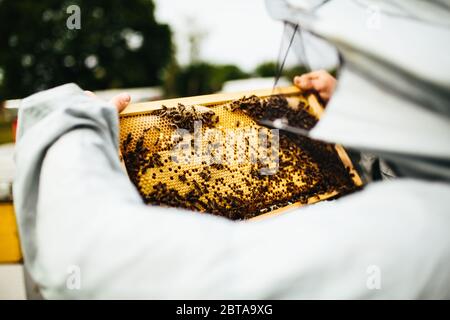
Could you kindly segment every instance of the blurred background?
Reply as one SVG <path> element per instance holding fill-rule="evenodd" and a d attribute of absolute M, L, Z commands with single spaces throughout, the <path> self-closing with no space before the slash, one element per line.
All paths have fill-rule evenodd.
<path fill-rule="evenodd" d="M 72 0 L 68 1 L 54 0 L 0 0 L 0 143 L 10 141 L 12 137 L 11 124 L 19 101 L 14 101 L 36 92 L 73 81 L 83 88 L 98 92 L 101 97 L 107 98 L 116 93 L 118 89 L 128 89 L 135 102 L 172 97 L 206 94 L 221 91 L 235 91 L 251 89 L 270 88 L 277 73 L 277 62 L 280 58 L 280 48 L 287 35 L 282 24 L 271 19 L 268 14 L 263 0 L 229 0 L 225 1 L 185 0 Z M 286 85 L 294 75 L 303 73 L 306 69 L 295 58 L 288 56 L 279 85 Z M 80 7 L 79 28 L 71 29 L 66 25 L 73 12 L 67 9 L 74 5 Z"/>
<path fill-rule="evenodd" d="M 75 82 L 82 88 L 97 91 L 101 97 L 107 98 L 116 93 L 118 89 L 127 89 L 135 102 L 172 97 L 205 94 L 221 91 L 236 91 L 271 87 L 277 70 L 276 66 L 280 45 L 283 40 L 283 25 L 271 19 L 266 10 L 263 0 L 232 0 L 222 1 L 192 0 L 188 1 L 178 0 L 72 0 L 68 1 L 54 0 L 0 0 L 0 143 L 12 141 L 14 129 L 13 124 L 19 99 L 36 92 L 69 82 Z M 292 77 L 305 71 L 304 67 L 295 63 L 296 59 L 288 58 L 280 84 L 288 84 Z M 80 29 L 69 29 L 66 24 L 72 13 L 66 11 L 72 4 L 80 7 Z"/>

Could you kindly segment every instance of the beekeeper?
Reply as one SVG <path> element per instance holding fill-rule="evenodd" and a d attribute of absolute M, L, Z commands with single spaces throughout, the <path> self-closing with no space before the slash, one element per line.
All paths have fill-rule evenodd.
<path fill-rule="evenodd" d="M 233 222 L 220 217 L 197 214 L 188 211 L 144 205 L 138 193 L 121 168 L 118 157 L 118 111 L 127 104 L 128 95 L 120 96 L 111 104 L 90 96 L 73 83 L 30 96 L 24 100 L 19 112 L 19 134 L 16 153 L 17 175 L 14 185 L 14 197 L 25 263 L 44 298 L 281 298 L 450 298 L 450 227 L 449 142 L 450 63 L 448 53 L 449 28 L 415 19 L 406 19 L 380 11 L 386 27 L 368 37 L 370 31 L 358 27 L 361 22 L 357 10 L 365 10 L 359 1 L 329 1 L 322 7 L 314 7 L 314 19 L 305 24 L 310 30 L 336 44 L 344 62 L 337 85 L 323 118 L 311 133 L 314 137 L 345 144 L 354 149 L 373 152 L 395 167 L 399 178 L 369 184 L 361 191 L 332 202 L 323 202 L 257 222 Z M 281 18 L 299 21 L 305 10 L 298 16 L 291 13 Z M 342 12 L 332 5 L 337 2 L 346 6 Z"/>

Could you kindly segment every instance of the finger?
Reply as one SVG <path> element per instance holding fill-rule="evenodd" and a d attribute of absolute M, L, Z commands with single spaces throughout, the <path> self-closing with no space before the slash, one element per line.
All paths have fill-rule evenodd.
<path fill-rule="evenodd" d="M 115 105 L 119 113 L 126 108 L 126 106 L 130 103 L 131 99 L 130 95 L 127 93 L 122 93 L 112 98 L 110 101 L 113 105 Z"/>
<path fill-rule="evenodd" d="M 327 75 L 328 73 L 324 70 L 317 70 L 315 71 L 310 72 L 307 74 L 311 79 L 315 79 L 323 77 Z"/>
<path fill-rule="evenodd" d="M 316 77 L 311 73 L 306 73 L 304 74 L 303 74 L 299 76 L 295 76 L 294 79 L 294 83 L 300 83 L 301 81 L 305 81 L 306 78 L 306 80 L 310 79 L 314 79 Z"/>
<path fill-rule="evenodd" d="M 315 79 L 311 80 L 311 85 L 313 89 L 319 92 L 321 92 L 325 90 L 326 88 L 326 83 L 321 79 Z"/>
<path fill-rule="evenodd" d="M 300 76 L 298 76 L 294 77 L 294 83 L 298 82 L 299 84 L 301 80 L 305 81 L 310 80 L 318 78 L 322 75 L 322 70 L 318 71 L 314 71 L 307 73 L 305 73 Z M 303 79 L 307 79 L 308 80 L 303 80 Z"/>
<path fill-rule="evenodd" d="M 313 87 L 312 80 L 309 75 L 305 74 L 307 75 L 298 76 L 294 78 L 294 84 L 302 90 L 311 90 Z"/>
<path fill-rule="evenodd" d="M 333 89 L 322 79 L 316 79 L 312 81 L 313 85 L 313 89 L 318 93 L 321 99 L 325 102 L 326 102 L 329 100 Z"/>

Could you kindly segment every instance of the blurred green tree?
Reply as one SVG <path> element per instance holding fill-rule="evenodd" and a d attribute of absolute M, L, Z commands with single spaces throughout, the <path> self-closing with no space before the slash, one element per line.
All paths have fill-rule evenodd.
<path fill-rule="evenodd" d="M 296 66 L 289 68 L 288 68 L 284 71 L 283 72 L 283 76 L 284 76 L 289 80 L 294 80 L 292 79 L 296 76 L 299 76 L 305 73 L 308 73 L 308 69 L 304 66 L 302 65 L 298 65 L 300 66 Z"/>
<path fill-rule="evenodd" d="M 264 62 L 255 67 L 254 75 L 260 77 L 276 77 L 278 69 L 277 71 L 278 66 L 275 62 L 267 61 L 269 62 Z M 294 76 L 301 75 L 308 72 L 308 70 L 304 65 L 300 65 L 287 68 L 285 67 L 281 72 L 280 76 L 285 77 L 290 80 L 293 79 Z"/>
<path fill-rule="evenodd" d="M 68 1 L 54 0 L 0 0 L 0 100 L 9 98 L 22 97 L 37 91 L 68 82 L 76 82 L 82 87 L 91 90 L 122 87 L 152 86 L 160 84 L 161 72 L 173 57 L 173 48 L 171 40 L 171 32 L 169 26 L 155 22 L 153 0 L 72 0 Z M 81 29 L 68 30 L 65 22 L 72 15 L 65 10 L 72 5 L 78 5 L 81 10 Z"/>
<path fill-rule="evenodd" d="M 254 71 L 254 74 L 259 77 L 272 77 L 276 76 L 277 70 L 277 64 L 274 62 L 264 62 L 258 65 L 257 65 Z"/>
<path fill-rule="evenodd" d="M 217 65 L 204 62 L 196 62 L 184 67 L 181 67 L 174 63 L 166 71 L 165 83 L 164 87 L 166 95 L 170 97 L 189 96 L 214 93 L 221 90 L 223 83 L 229 80 L 241 79 L 248 78 L 249 75 L 241 70 L 236 65 Z"/>

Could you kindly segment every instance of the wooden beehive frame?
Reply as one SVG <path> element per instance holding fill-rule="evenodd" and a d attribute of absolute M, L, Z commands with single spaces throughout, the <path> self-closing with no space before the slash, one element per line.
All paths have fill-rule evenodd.
<path fill-rule="evenodd" d="M 255 95 L 261 98 L 265 98 L 275 94 L 279 94 L 287 96 L 298 95 L 302 93 L 298 88 L 294 86 L 282 87 L 274 89 L 268 89 L 231 93 L 224 93 L 196 96 L 163 100 L 140 103 L 130 104 L 126 109 L 121 112 L 121 116 L 147 113 L 156 110 L 161 109 L 162 105 L 169 107 L 175 107 L 180 103 L 184 105 L 201 105 L 207 107 L 223 104 L 239 99 L 245 96 Z M 340 145 L 335 145 L 335 148 L 344 166 L 350 169 L 353 181 L 356 186 L 362 186 L 362 181 L 344 148 Z M 314 94 L 307 94 L 307 99 L 309 106 L 308 112 L 320 120 L 324 110 Z M 275 216 L 305 205 L 299 202 L 292 204 L 258 216 L 249 220 L 257 220 Z M 339 194 L 335 191 L 328 193 L 319 195 L 309 199 L 308 204 L 310 204 L 331 198 Z"/>

